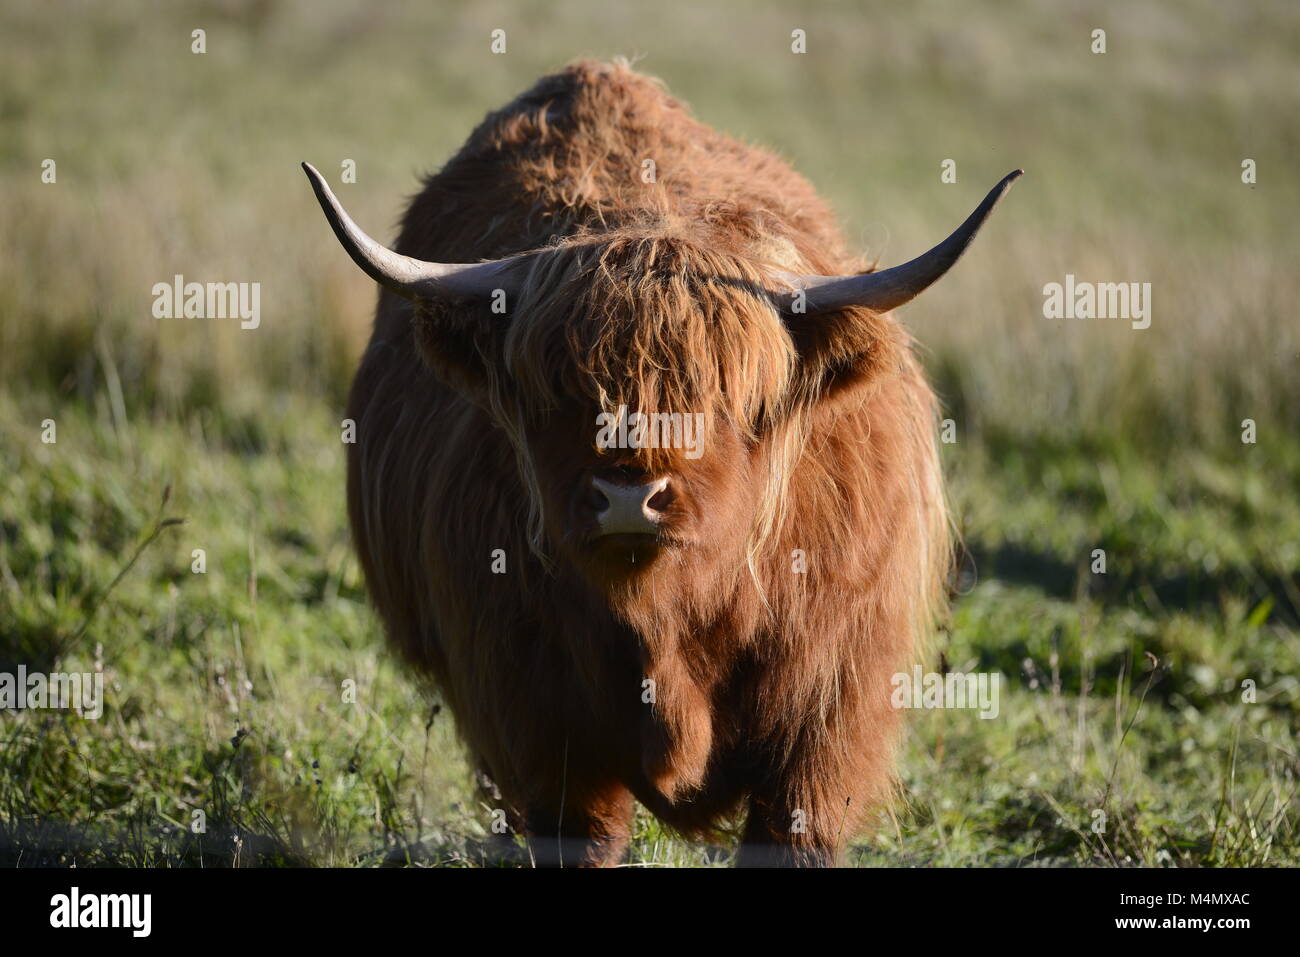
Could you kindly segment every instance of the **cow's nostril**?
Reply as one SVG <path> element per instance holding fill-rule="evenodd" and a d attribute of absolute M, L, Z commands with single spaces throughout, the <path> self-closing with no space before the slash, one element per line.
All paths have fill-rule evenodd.
<path fill-rule="evenodd" d="M 598 515 L 604 512 L 609 508 L 610 502 L 606 495 L 598 488 L 589 483 L 582 500 L 584 505 L 588 507 Z"/>
<path fill-rule="evenodd" d="M 674 498 L 671 484 L 665 484 L 651 495 L 645 503 L 646 508 L 655 513 L 661 513 L 668 508 Z"/>

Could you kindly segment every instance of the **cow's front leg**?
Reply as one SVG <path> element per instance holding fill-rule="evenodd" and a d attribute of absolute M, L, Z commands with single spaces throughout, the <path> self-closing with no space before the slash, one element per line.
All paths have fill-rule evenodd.
<path fill-rule="evenodd" d="M 598 789 L 564 795 L 562 811 L 559 799 L 533 804 L 526 813 L 526 837 L 530 854 L 537 867 L 607 867 L 622 863 L 630 840 L 634 809 L 633 796 L 621 784 L 611 784 Z"/>
<path fill-rule="evenodd" d="M 836 864 L 842 851 L 843 816 L 835 814 L 831 806 L 808 798 L 794 799 L 769 795 L 756 795 L 750 799 L 747 818 L 736 862 L 736 867 L 830 867 Z"/>

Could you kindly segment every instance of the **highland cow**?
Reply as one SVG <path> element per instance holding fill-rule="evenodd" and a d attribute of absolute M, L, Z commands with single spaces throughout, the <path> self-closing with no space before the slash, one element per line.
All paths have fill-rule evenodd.
<path fill-rule="evenodd" d="M 358 265 L 384 288 L 346 413 L 357 425 L 348 460 L 348 513 L 367 584 L 393 647 L 437 685 L 477 766 L 495 784 L 538 861 L 596 866 L 620 862 L 628 845 L 635 801 L 686 836 L 718 836 L 744 811 L 739 864 L 830 864 L 892 792 L 899 714 L 891 705 L 891 675 L 911 667 L 943 601 L 951 546 L 935 437 L 936 405 L 905 330 L 889 312 L 917 295 L 953 265 L 1018 171 L 1007 176 L 948 240 L 908 264 L 876 272 L 850 257 L 827 206 L 785 162 L 700 124 L 656 82 L 622 64 L 580 63 L 546 79 L 487 119 L 411 203 L 392 251 L 357 228 L 314 168 L 304 166 L 337 237 Z M 700 432 L 697 456 L 669 443 L 597 443 L 598 422 L 621 412 L 689 416 Z"/>

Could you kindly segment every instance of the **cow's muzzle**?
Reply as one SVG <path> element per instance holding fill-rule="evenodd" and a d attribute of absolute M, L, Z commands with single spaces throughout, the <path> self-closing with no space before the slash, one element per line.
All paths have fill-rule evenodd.
<path fill-rule="evenodd" d="M 664 476 L 649 481 L 630 483 L 608 480 L 593 476 L 591 480 L 591 502 L 599 537 L 626 534 L 658 535 L 664 516 L 664 511 L 672 501 L 672 493 L 668 477 Z"/>

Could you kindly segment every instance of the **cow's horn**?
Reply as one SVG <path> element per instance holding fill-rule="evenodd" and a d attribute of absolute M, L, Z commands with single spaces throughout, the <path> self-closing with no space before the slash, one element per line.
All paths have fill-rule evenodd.
<path fill-rule="evenodd" d="M 394 252 L 376 241 L 359 228 L 343 208 L 320 173 L 305 161 L 302 166 L 310 181 L 327 219 L 340 243 L 361 269 L 382 286 L 407 299 L 451 295 L 469 298 L 487 298 L 497 289 L 504 289 L 510 299 L 518 287 L 517 265 L 520 257 L 470 264 L 450 264 L 422 261 Z"/>
<path fill-rule="evenodd" d="M 899 307 L 917 296 L 949 270 L 968 246 L 994 207 L 1024 170 L 1015 170 L 1003 178 L 987 195 L 980 205 L 947 239 L 924 254 L 904 264 L 878 272 L 852 276 L 830 276 L 777 273 L 778 277 L 797 291 L 788 295 L 782 305 L 787 314 L 817 314 L 860 305 L 882 313 Z M 804 293 L 801 310 L 799 291 Z"/>

